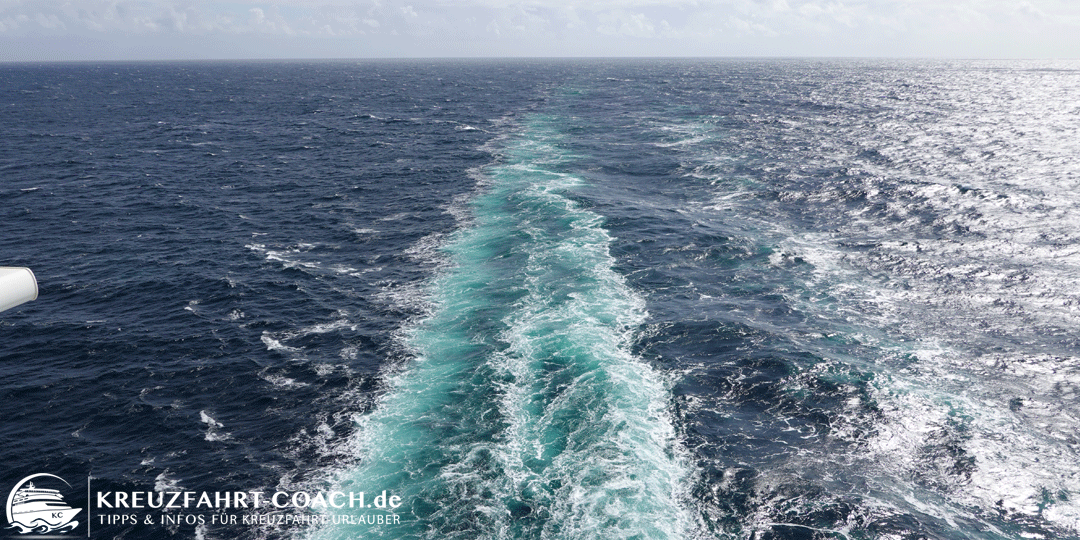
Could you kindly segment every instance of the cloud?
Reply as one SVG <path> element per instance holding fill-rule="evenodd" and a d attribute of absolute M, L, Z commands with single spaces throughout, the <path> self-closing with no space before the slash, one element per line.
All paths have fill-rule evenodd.
<path fill-rule="evenodd" d="M 613 11 L 599 15 L 600 23 L 596 30 L 602 35 L 623 35 L 632 37 L 643 38 L 653 37 L 656 33 L 655 26 L 647 15 L 640 13 L 630 13 L 623 11 Z"/>
<path fill-rule="evenodd" d="M 271 13 L 267 15 L 262 8 L 252 8 L 248 10 L 251 15 L 251 29 L 257 32 L 272 34 L 282 34 L 290 36 L 295 35 L 296 32 L 289 23 L 278 11 L 276 7 L 271 9 Z"/>
<path fill-rule="evenodd" d="M 1027 1 L 1022 1 L 1016 7 L 1016 9 L 1019 13 L 1033 17 L 1037 19 L 1046 19 L 1048 16 L 1043 10 Z"/>
<path fill-rule="evenodd" d="M 7 39 L 43 39 L 47 36 L 84 36 L 99 42 L 158 39 L 161 49 L 177 44 L 214 56 L 207 42 L 227 43 L 250 35 L 281 39 L 259 54 L 311 56 L 314 52 L 339 50 L 342 56 L 359 54 L 425 56 L 476 54 L 487 55 L 641 55 L 664 54 L 697 55 L 858 55 L 891 56 L 950 55 L 1080 56 L 1080 42 L 1073 37 L 1080 29 L 1080 2 L 1061 0 L 679 0 L 233 0 L 224 3 L 208 0 L 0 0 L 0 37 Z M 309 38 L 327 49 L 304 48 Z"/>
<path fill-rule="evenodd" d="M 64 29 L 66 30 L 66 26 L 55 14 L 46 15 L 38 12 L 34 17 L 34 21 L 42 27 L 49 30 Z"/>
<path fill-rule="evenodd" d="M 586 22 L 581 17 L 575 7 L 571 6 L 564 6 L 556 10 L 556 15 L 559 20 L 565 21 L 565 28 L 568 30 L 578 30 L 586 27 Z"/>

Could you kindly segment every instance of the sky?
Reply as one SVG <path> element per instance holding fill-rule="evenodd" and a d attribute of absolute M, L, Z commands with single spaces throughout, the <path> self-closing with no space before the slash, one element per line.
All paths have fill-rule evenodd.
<path fill-rule="evenodd" d="M 616 57 L 621 56 L 778 57 L 1080 58 L 1080 0 L 373 0 L 0 0 L 0 62 L 29 61 L 449 57 Z"/>

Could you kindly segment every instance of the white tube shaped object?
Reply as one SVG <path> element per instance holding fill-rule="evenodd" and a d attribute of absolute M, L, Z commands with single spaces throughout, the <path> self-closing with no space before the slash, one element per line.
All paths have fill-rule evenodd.
<path fill-rule="evenodd" d="M 0 312 L 38 298 L 38 286 L 33 272 L 29 268 L 11 267 L 0 267 Z"/>

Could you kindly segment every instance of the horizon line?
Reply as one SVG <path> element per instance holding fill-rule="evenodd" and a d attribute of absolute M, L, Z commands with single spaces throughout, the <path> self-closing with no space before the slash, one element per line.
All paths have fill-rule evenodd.
<path fill-rule="evenodd" d="M 443 61 L 528 61 L 537 60 L 560 61 L 587 60 L 758 60 L 813 60 L 826 61 L 849 60 L 884 61 L 1071 61 L 1080 60 L 1076 57 L 970 57 L 954 56 L 834 56 L 764 55 L 698 56 L 694 55 L 680 56 L 524 56 L 404 56 L 382 57 L 251 57 L 131 59 L 66 59 L 44 60 L 0 60 L 0 65 L 36 64 L 112 64 L 185 63 L 259 63 L 346 62 Z"/>

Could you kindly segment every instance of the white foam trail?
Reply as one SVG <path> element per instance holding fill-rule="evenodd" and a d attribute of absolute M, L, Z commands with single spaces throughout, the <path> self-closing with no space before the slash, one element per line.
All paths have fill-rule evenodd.
<path fill-rule="evenodd" d="M 497 453 L 511 479 L 513 493 L 542 492 L 554 482 L 563 485 L 552 493 L 551 512 L 556 519 L 539 534 L 577 538 L 680 537 L 686 534 L 691 520 L 681 505 L 687 472 L 683 463 L 671 453 L 677 446 L 674 430 L 667 411 L 668 392 L 657 373 L 629 354 L 630 331 L 645 321 L 644 300 L 628 288 L 623 277 L 612 270 L 614 262 L 608 251 L 612 239 L 602 227 L 600 216 L 580 208 L 560 193 L 581 184 L 579 178 L 530 169 L 526 175 L 535 184 L 524 188 L 536 206 L 563 208 L 561 215 L 570 219 L 573 234 L 551 239 L 540 226 L 528 231 L 537 246 L 529 249 L 526 276 L 527 294 L 506 319 L 504 338 L 511 346 L 495 359 L 495 367 L 510 376 L 501 401 L 501 412 L 510 419 L 506 444 Z M 574 279 L 595 282 L 594 286 L 553 302 L 551 283 L 560 279 L 557 273 L 566 265 L 578 265 L 582 273 Z M 563 383 L 551 366 L 558 356 L 576 358 L 576 362 L 596 362 L 592 369 L 570 370 L 574 378 Z M 552 444 L 551 433 L 567 428 L 565 417 L 569 411 L 586 416 L 566 437 L 568 441 L 582 441 L 563 450 Z M 556 149 L 534 148 L 532 152 L 550 156 Z M 550 460 L 550 466 L 538 472 L 533 464 Z M 537 397 L 555 392 L 552 401 L 538 402 Z"/>
<path fill-rule="evenodd" d="M 688 533 L 691 520 L 684 506 L 688 474 L 667 409 L 669 393 L 659 374 L 629 353 L 631 333 L 645 318 L 644 303 L 612 268 L 611 241 L 599 216 L 582 208 L 564 193 L 580 184 L 580 179 L 552 168 L 567 155 L 553 144 L 558 135 L 537 120 L 507 151 L 506 164 L 489 169 L 464 227 L 441 248 L 452 255 L 452 263 L 428 291 L 429 317 L 406 332 L 406 343 L 415 353 L 415 361 L 400 372 L 388 374 L 388 390 L 372 413 L 359 419 L 358 434 L 344 444 L 354 458 L 329 474 L 331 483 L 396 489 L 427 512 L 418 529 L 447 538 L 505 538 L 513 533 L 544 538 L 679 538 Z M 329 527 L 311 531 L 311 538 L 345 538 L 353 532 Z M 417 244 L 420 255 L 434 250 L 442 239 L 438 236 Z M 506 306 L 489 294 L 518 298 Z M 489 313 L 504 314 L 492 321 Z"/>

